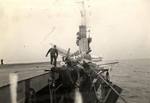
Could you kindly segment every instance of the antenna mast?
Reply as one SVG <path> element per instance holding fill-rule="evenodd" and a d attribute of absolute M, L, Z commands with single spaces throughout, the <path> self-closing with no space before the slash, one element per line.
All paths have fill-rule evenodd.
<path fill-rule="evenodd" d="M 85 25 L 86 27 L 86 15 L 85 2 L 83 1 L 81 1 L 82 6 L 82 10 L 80 11 L 81 15 L 81 25 Z"/>
<path fill-rule="evenodd" d="M 79 26 L 79 31 L 77 33 L 77 41 L 76 42 L 78 47 L 79 45 L 79 50 L 81 54 L 86 55 L 84 56 L 88 55 L 91 50 L 90 47 L 90 45 L 89 45 L 91 41 L 91 40 L 92 39 L 87 37 L 87 33 L 86 18 L 86 13 L 85 2 L 83 1 L 79 2 L 82 4 L 82 10 L 80 11 L 81 15 L 81 24 Z"/>

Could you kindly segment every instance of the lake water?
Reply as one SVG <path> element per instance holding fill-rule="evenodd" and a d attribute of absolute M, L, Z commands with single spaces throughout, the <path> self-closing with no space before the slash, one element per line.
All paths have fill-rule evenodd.
<path fill-rule="evenodd" d="M 113 67 L 112 71 L 110 72 L 111 78 L 112 81 L 117 84 L 124 89 L 121 95 L 129 102 L 127 103 L 150 103 L 150 59 L 140 59 L 138 60 L 121 60 L 120 63 Z M 120 99 L 117 101 L 120 103 L 125 103 Z"/>

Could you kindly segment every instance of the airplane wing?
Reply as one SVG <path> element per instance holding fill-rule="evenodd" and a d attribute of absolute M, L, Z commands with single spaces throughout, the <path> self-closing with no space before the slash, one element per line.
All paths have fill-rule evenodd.
<path fill-rule="evenodd" d="M 67 54 L 67 50 L 61 48 L 57 46 L 57 48 L 59 55 L 64 56 L 68 55 Z M 50 43 L 51 46 L 54 46 L 54 44 Z"/>
<path fill-rule="evenodd" d="M 80 55 L 80 53 L 78 49 L 77 51 L 71 54 L 70 56 L 76 56 Z"/>
<path fill-rule="evenodd" d="M 98 56 L 92 55 L 91 54 L 91 58 L 93 62 L 98 62 L 102 61 L 103 58 Z"/>
<path fill-rule="evenodd" d="M 100 66 L 105 65 L 112 65 L 120 63 L 117 61 L 107 62 L 102 62 L 104 61 L 98 63 L 96 64 Z"/>
<path fill-rule="evenodd" d="M 56 46 L 56 47 L 58 51 L 59 55 L 68 57 L 75 56 L 70 52 L 70 48 L 67 50 L 66 50 L 58 46 Z M 54 44 L 50 43 L 51 46 L 54 46 Z"/>

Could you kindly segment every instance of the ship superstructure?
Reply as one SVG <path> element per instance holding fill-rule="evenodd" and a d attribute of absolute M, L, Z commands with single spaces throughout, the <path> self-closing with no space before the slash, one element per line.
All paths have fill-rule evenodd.
<path fill-rule="evenodd" d="M 70 96 L 70 94 L 75 93 L 76 88 L 78 88 L 79 92 L 81 95 L 83 101 L 81 102 L 86 103 L 116 103 L 118 98 L 120 97 L 125 103 L 127 103 L 126 100 L 119 94 L 122 92 L 122 88 L 112 83 L 109 74 L 110 65 L 113 65 L 119 63 L 117 62 L 113 62 L 105 63 L 97 65 L 93 59 L 93 57 L 90 54 L 91 50 L 90 45 L 92 38 L 87 36 L 86 16 L 86 12 L 84 6 L 84 1 L 83 4 L 83 9 L 81 12 L 81 25 L 79 25 L 79 30 L 76 35 L 77 35 L 76 43 L 79 48 L 75 53 L 70 53 L 70 49 L 68 49 L 68 51 L 62 53 L 61 49 L 58 48 L 59 53 L 61 53 L 63 57 L 63 62 L 65 62 L 65 65 L 63 65 L 59 68 L 55 68 L 52 70 L 56 70 L 55 73 L 59 73 L 60 77 L 61 78 L 55 79 L 55 81 L 57 85 L 55 85 L 56 87 L 53 86 L 53 80 L 51 77 L 50 88 L 50 96 L 52 100 L 51 103 L 66 103 L 64 102 L 74 103 L 75 94 Z M 96 62 L 99 62 L 103 60 L 100 58 L 95 58 L 94 59 L 98 59 Z M 60 94 L 63 96 L 61 96 L 55 97 Z M 64 90 L 69 90 L 65 93 Z M 51 71 L 51 74 L 55 72 Z M 53 99 L 56 97 L 58 99 Z M 56 92 L 51 92 L 54 91 Z M 96 95 L 99 94 L 101 95 Z"/>

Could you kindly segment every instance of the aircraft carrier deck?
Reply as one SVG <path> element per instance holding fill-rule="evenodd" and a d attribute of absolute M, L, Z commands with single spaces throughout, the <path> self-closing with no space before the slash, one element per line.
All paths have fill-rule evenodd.
<path fill-rule="evenodd" d="M 30 93 L 33 92 L 37 93 L 38 92 L 44 88 L 48 85 L 48 81 L 49 75 L 48 71 L 44 71 L 49 69 L 53 66 L 48 63 L 30 63 L 28 64 L 11 64 L 1 65 L 0 68 L 0 102 L 3 103 L 11 103 L 10 91 L 10 87 L 9 74 L 12 73 L 16 73 L 18 75 L 18 79 L 17 98 L 17 102 L 20 103 L 24 103 L 26 99 L 27 100 L 30 99 Z"/>

